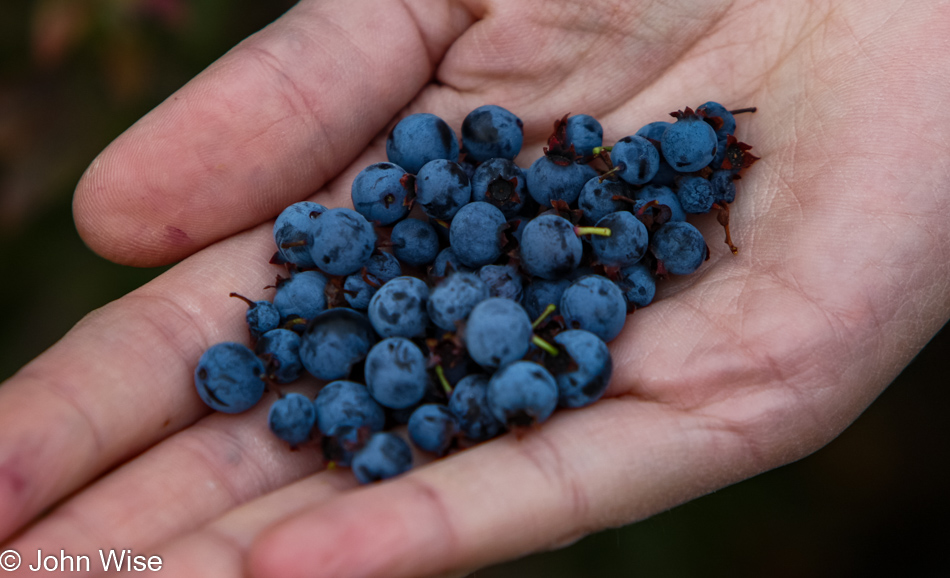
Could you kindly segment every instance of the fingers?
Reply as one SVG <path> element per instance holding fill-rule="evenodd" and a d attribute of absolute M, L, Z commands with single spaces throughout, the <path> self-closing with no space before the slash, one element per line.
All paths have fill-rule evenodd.
<path fill-rule="evenodd" d="M 311 445 L 293 451 L 268 430 L 267 413 L 276 396 L 271 394 L 251 411 L 237 416 L 213 414 L 162 442 L 93 484 L 45 516 L 10 545 L 21 552 L 50 551 L 66 548 L 71 551 L 90 552 L 106 547 L 117 547 L 143 552 L 173 537 L 182 535 L 249 500 L 295 481 L 322 468 L 323 461 L 319 449 Z M 302 393 L 312 395 L 316 392 L 315 383 L 309 389 L 295 388 Z"/>
<path fill-rule="evenodd" d="M 265 296 L 264 285 L 272 284 L 279 269 L 265 264 L 273 250 L 267 225 L 200 253 L 127 296 L 89 315 L 59 342 L 0 386 L 0 418 L 4 431 L 0 439 L 0 536 L 4 537 L 52 503 L 118 462 L 128 458 L 192 423 L 208 412 L 194 391 L 193 372 L 199 355 L 214 342 L 248 340 L 243 314 L 247 306 L 226 296 L 233 290 L 257 299 Z"/>
<path fill-rule="evenodd" d="M 454 3 L 416 2 L 415 10 L 425 10 L 426 25 L 417 25 L 414 13 L 401 1 L 312 0 L 299 3 L 279 20 L 240 44 L 114 141 L 91 165 L 77 187 L 73 208 L 79 232 L 90 247 L 111 260 L 143 267 L 175 261 L 214 241 L 258 223 L 317 190 L 351 160 L 427 82 L 440 55 L 472 18 Z"/>
<path fill-rule="evenodd" d="M 248 564 L 255 577 L 387 577 L 422 576 L 481 566 L 535 550 L 551 548 L 573 541 L 591 530 L 638 519 L 744 475 L 763 464 L 749 464 L 741 438 L 659 404 L 647 403 L 628 398 L 605 400 L 581 411 L 564 411 L 520 440 L 512 434 L 418 469 L 401 478 L 355 491 L 314 507 L 264 533 L 253 545 Z M 632 498 L 620 505 L 615 498 L 620 494 Z"/>

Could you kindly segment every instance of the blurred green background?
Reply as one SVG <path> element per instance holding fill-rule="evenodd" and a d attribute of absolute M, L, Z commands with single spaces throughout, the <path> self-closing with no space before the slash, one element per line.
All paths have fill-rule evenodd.
<path fill-rule="evenodd" d="M 128 126 L 242 38 L 270 22 L 294 3 L 289 1 L 217 0 L 6 0 L 0 24 L 0 300 L 5 305 L 0 320 L 0 381 L 62 336 L 81 316 L 143 283 L 162 271 L 119 267 L 96 256 L 83 245 L 72 224 L 70 202 L 74 184 L 93 157 Z M 709 495 L 640 523 L 590 536 L 571 547 L 478 571 L 477 578 L 533 577 L 564 578 L 648 576 L 950 576 L 950 566 L 942 549 L 950 544 L 950 466 L 950 428 L 945 413 L 950 407 L 950 329 L 945 328 L 858 421 L 827 447 L 803 460 Z"/>

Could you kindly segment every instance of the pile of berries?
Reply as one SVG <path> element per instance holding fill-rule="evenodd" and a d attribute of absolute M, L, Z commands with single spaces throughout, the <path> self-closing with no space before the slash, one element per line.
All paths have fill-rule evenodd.
<path fill-rule="evenodd" d="M 655 122 L 605 148 L 600 123 L 588 115 L 566 116 L 556 122 L 544 154 L 525 171 L 513 162 L 523 145 L 522 121 L 494 104 L 475 109 L 463 121 L 461 147 L 452 127 L 433 114 L 415 114 L 400 120 L 389 135 L 386 148 L 389 161 L 365 167 L 351 185 L 354 209 L 325 207 L 312 201 L 293 204 L 278 216 L 273 231 L 278 250 L 271 262 L 286 267 L 287 277 L 278 277 L 273 301 L 247 301 L 246 319 L 255 348 L 229 342 L 213 345 L 202 356 L 194 373 L 198 394 L 211 409 L 240 413 L 259 403 L 268 387 L 279 390 L 269 412 L 269 428 L 290 446 L 319 445 L 326 461 L 350 468 L 363 484 L 397 475 L 411 468 L 412 452 L 402 437 L 386 430 L 407 423 L 408 437 L 420 450 L 441 456 L 506 432 L 540 424 L 558 407 L 579 408 L 599 400 L 609 384 L 613 363 L 606 343 L 620 335 L 629 313 L 652 302 L 658 278 L 692 273 L 709 257 L 706 242 L 686 216 L 716 210 L 732 251 L 727 219 L 740 173 L 757 159 L 735 137 L 735 113 L 712 101 L 695 109 L 672 113 L 675 122 Z M 280 386 L 297 380 L 305 371 L 323 384 L 315 398 L 280 391 Z"/>

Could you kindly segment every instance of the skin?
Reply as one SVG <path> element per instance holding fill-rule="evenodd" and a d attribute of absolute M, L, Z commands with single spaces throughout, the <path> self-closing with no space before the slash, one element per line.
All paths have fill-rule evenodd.
<path fill-rule="evenodd" d="M 92 164 L 77 187 L 74 205 L 78 229 L 94 251 L 124 264 L 151 265 L 185 259 L 158 279 L 92 314 L 0 388 L 0 533 L 7 549 L 91 552 L 108 544 L 159 554 L 175 576 L 344 577 L 451 575 L 537 550 L 565 545 L 593 531 L 638 520 L 706 493 L 802 457 L 827 444 L 866 408 L 950 316 L 950 196 L 950 120 L 945 116 L 950 50 L 936 31 L 950 27 L 950 4 L 745 1 L 590 2 L 349 2 L 302 1 L 274 24 L 242 43 L 118 138 Z M 616 374 L 604 400 L 584 410 L 558 412 L 541 428 L 522 437 L 504 436 L 384 484 L 356 489 L 348 471 L 318 472 L 312 454 L 288 451 L 267 434 L 264 404 L 241 416 L 209 415 L 193 390 L 191 372 L 202 351 L 215 342 L 248 338 L 228 291 L 251 295 L 272 279 L 270 225 L 282 207 L 309 196 L 328 206 L 345 206 L 351 180 L 362 167 L 384 159 L 385 133 L 397 115 L 425 111 L 440 115 L 458 130 L 467 110 L 495 102 L 522 116 L 526 131 L 524 167 L 537 156 L 553 120 L 568 111 L 592 114 L 605 126 L 605 142 L 615 141 L 672 109 L 712 99 L 733 107 L 757 105 L 760 112 L 739 118 L 740 135 L 762 159 L 743 177 L 732 217 L 739 256 L 731 256 L 712 217 L 696 220 L 712 248 L 711 258 L 695 275 L 662 283 L 657 300 L 611 344 Z"/>

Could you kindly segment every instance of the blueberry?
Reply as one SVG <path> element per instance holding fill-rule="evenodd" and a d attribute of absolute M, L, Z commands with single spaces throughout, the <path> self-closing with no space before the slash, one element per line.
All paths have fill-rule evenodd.
<path fill-rule="evenodd" d="M 631 265 L 638 262 L 646 252 L 648 244 L 648 232 L 646 226 L 629 211 L 620 211 L 609 214 L 598 221 L 595 227 L 610 229 L 610 236 L 591 235 L 591 244 L 599 262 L 607 267 L 622 267 Z"/>
<path fill-rule="evenodd" d="M 305 396 L 298 393 L 289 393 L 277 400 L 271 405 L 268 416 L 268 424 L 271 431 L 280 439 L 287 442 L 294 447 L 310 439 L 310 433 L 316 421 L 316 412 L 313 402 Z"/>
<path fill-rule="evenodd" d="M 366 310 L 372 297 L 380 286 L 402 274 L 401 265 L 396 257 L 388 253 L 379 252 L 373 254 L 362 269 L 358 272 L 348 276 L 344 283 L 344 297 L 351 308 L 358 310 Z"/>
<path fill-rule="evenodd" d="M 476 305 L 482 301 L 490 297 L 489 288 L 478 276 L 472 273 L 459 272 L 451 274 L 431 291 L 427 306 L 428 315 L 434 325 L 446 331 L 456 331 L 456 322 L 465 320 Z"/>
<path fill-rule="evenodd" d="M 712 173 L 709 181 L 713 189 L 713 195 L 716 200 L 728 203 L 734 202 L 736 194 L 736 189 L 734 180 L 735 176 L 731 170 L 717 170 Z"/>
<path fill-rule="evenodd" d="M 316 266 L 310 253 L 313 242 L 312 236 L 315 223 L 319 216 L 328 209 L 317 203 L 305 201 L 292 204 L 282 211 L 275 223 L 273 229 L 273 234 L 278 250 L 278 255 L 288 262 L 304 268 Z"/>
<path fill-rule="evenodd" d="M 409 212 L 410 207 L 407 199 L 409 191 L 405 168 L 392 163 L 383 162 L 373 164 L 363 169 L 352 182 L 351 197 L 355 210 L 368 220 L 381 226 L 387 226 L 404 218 Z"/>
<path fill-rule="evenodd" d="M 643 137 L 634 135 L 625 137 L 615 144 L 611 153 L 611 159 L 618 172 L 618 176 L 625 181 L 633 185 L 643 185 L 653 179 L 659 169 L 660 155 L 655 146 Z"/>
<path fill-rule="evenodd" d="M 448 450 L 459 430 L 458 420 L 455 416 L 446 406 L 439 404 L 425 404 L 418 407 L 412 414 L 408 423 L 408 434 L 413 443 L 421 450 L 442 456 Z"/>
<path fill-rule="evenodd" d="M 656 286 L 656 282 L 648 267 L 642 263 L 639 263 L 620 269 L 620 279 L 617 284 L 621 289 L 627 302 L 637 307 L 644 307 L 650 304 L 655 296 Z"/>
<path fill-rule="evenodd" d="M 366 484 L 394 477 L 407 471 L 412 468 L 412 456 L 411 451 L 407 443 L 397 435 L 386 432 L 380 432 L 373 435 L 362 449 L 354 455 L 351 466 L 353 473 L 361 484 Z"/>
<path fill-rule="evenodd" d="M 442 249 L 435 259 L 429 272 L 430 278 L 435 279 L 445 277 L 454 272 L 471 272 L 472 269 L 464 265 L 462 265 L 452 248 L 448 248 Z"/>
<path fill-rule="evenodd" d="M 372 398 L 364 385 L 355 382 L 342 380 L 331 382 L 322 388 L 314 402 L 317 418 L 317 424 L 321 432 L 325 435 L 330 435 L 337 426 L 347 425 L 357 428 L 365 427 L 374 432 L 381 431 L 385 424 L 385 416 L 383 410 Z"/>
<path fill-rule="evenodd" d="M 343 208 L 335 208 L 327 211 L 316 220 L 313 235 L 314 242 L 311 253 L 316 266 L 326 273 L 332 275 L 348 275 L 361 269 L 372 255 L 376 241 L 376 234 L 372 225 L 360 214 L 354 210 Z"/>
<path fill-rule="evenodd" d="M 385 337 L 401 336 L 409 338 L 423 335 L 429 322 L 427 303 L 430 291 L 424 282 L 414 277 L 402 276 L 394 279 L 383 285 L 370 300 L 368 315 L 373 327 L 380 336 Z"/>
<path fill-rule="evenodd" d="M 197 391 L 202 401 L 214 410 L 226 413 L 240 413 L 253 407 L 261 398 L 265 390 L 265 384 L 262 378 L 265 371 L 262 361 L 247 347 L 239 343 L 223 342 L 212 346 L 205 351 L 200 358 L 194 374 Z"/>
<path fill-rule="evenodd" d="M 598 175 L 596 171 L 588 165 L 553 156 L 542 156 L 534 162 L 526 173 L 527 187 L 530 195 L 541 207 L 552 207 L 551 202 L 555 200 L 562 200 L 569 204 L 575 204 L 585 184 L 592 178 Z"/>
<path fill-rule="evenodd" d="M 391 240 L 394 254 L 398 260 L 406 264 L 414 266 L 426 265 L 434 261 L 439 251 L 439 241 L 435 229 L 427 222 L 411 218 L 398 222 L 392 230 Z"/>
<path fill-rule="evenodd" d="M 480 302 L 470 313 L 463 336 L 469 354 L 474 361 L 486 368 L 495 368 L 522 358 L 527 353 L 532 337 L 531 322 L 523 308 L 517 303 L 508 299 L 495 297 Z"/>
<path fill-rule="evenodd" d="M 492 413 L 487 400 L 488 376 L 477 374 L 472 374 L 459 381 L 455 386 L 450 397 L 448 406 L 451 412 L 457 417 L 460 430 L 471 441 L 484 441 L 494 437 L 503 431 L 504 425 Z"/>
<path fill-rule="evenodd" d="M 522 301 L 522 305 L 528 314 L 530 319 L 534 320 L 540 317 L 544 312 L 548 306 L 553 304 L 556 308 L 551 315 L 559 315 L 558 307 L 563 293 L 572 282 L 567 279 L 548 280 L 542 279 L 534 279 L 525 289 Z"/>
<path fill-rule="evenodd" d="M 545 279 L 554 279 L 564 277 L 573 271 L 580 263 L 583 251 L 582 243 L 575 233 L 573 223 L 557 215 L 545 214 L 535 218 L 526 225 L 522 234 L 520 251 L 521 265 L 528 274 Z"/>
<path fill-rule="evenodd" d="M 511 160 L 502 158 L 493 158 L 486 161 L 479 166 L 472 177 L 471 202 L 487 202 L 499 208 L 508 220 L 513 217 L 522 209 L 528 196 L 526 188 L 526 179 L 524 171 Z"/>
<path fill-rule="evenodd" d="M 490 378 L 487 391 L 488 404 L 495 418 L 509 427 L 524 427 L 544 422 L 553 412 L 558 402 L 558 389 L 556 381 L 543 366 L 528 361 L 517 361 L 501 368 Z"/>
<path fill-rule="evenodd" d="M 661 147 L 663 156 L 673 169 L 680 172 L 692 172 L 697 171 L 708 165 L 714 158 L 718 149 L 718 141 L 716 133 L 713 128 L 699 117 L 694 115 L 683 115 L 665 131 L 661 140 Z"/>
<path fill-rule="evenodd" d="M 275 382 L 283 384 L 289 383 L 297 379 L 303 370 L 299 352 L 301 340 L 299 335 L 293 331 L 287 329 L 277 328 L 269 331 L 262 336 L 257 343 L 255 349 L 256 354 L 264 361 L 267 375 Z"/>
<path fill-rule="evenodd" d="M 701 233 L 691 224 L 684 222 L 670 222 L 660 227 L 654 234 L 651 240 L 650 247 L 653 253 L 669 273 L 677 275 L 685 275 L 694 272 L 704 261 L 707 255 L 707 248 Z"/>
<path fill-rule="evenodd" d="M 333 380 L 347 377 L 353 365 L 364 358 L 375 341 L 373 330 L 365 315 L 348 308 L 334 308 L 318 315 L 309 323 L 301 339 L 300 356 L 304 367 L 315 377 L 326 380 Z"/>
<path fill-rule="evenodd" d="M 520 302 L 522 298 L 523 288 L 523 283 L 522 278 L 515 266 L 509 265 L 486 265 L 479 269 L 477 275 L 488 286 L 490 297 L 501 297 L 510 299 L 516 302 Z"/>
<path fill-rule="evenodd" d="M 587 275 L 573 282 L 563 293 L 560 304 L 560 311 L 568 327 L 574 329 L 584 329 L 596 335 L 604 341 L 609 342 L 619 334 L 624 326 L 626 315 L 626 303 L 619 287 L 607 278 L 597 275 Z"/>
<path fill-rule="evenodd" d="M 429 162 L 420 169 L 415 182 L 416 190 L 415 203 L 420 206 L 425 214 L 432 218 L 448 221 L 452 219 L 461 207 L 470 201 L 472 188 L 470 179 L 458 163 L 445 160 L 438 159 Z"/>
<path fill-rule="evenodd" d="M 519 118 L 507 110 L 496 105 L 486 105 L 477 108 L 468 114 L 462 123 L 462 150 L 467 154 L 466 158 L 478 163 L 486 161 L 492 158 L 503 158 L 512 160 L 517 156 L 521 149 L 523 141 L 523 123 Z"/>
<path fill-rule="evenodd" d="M 464 265 L 474 268 L 493 263 L 502 253 L 502 244 L 500 236 L 500 228 L 506 221 L 503 213 L 496 207 L 486 202 L 471 202 L 463 207 L 456 215 L 450 226 L 450 244 L 459 261 Z"/>
<path fill-rule="evenodd" d="M 594 117 L 584 114 L 570 116 L 567 120 L 566 131 L 567 145 L 573 145 L 576 154 L 583 157 L 593 155 L 593 148 L 602 146 L 603 142 L 603 130 L 601 125 Z"/>
<path fill-rule="evenodd" d="M 655 200 L 659 204 L 669 207 L 671 211 L 670 221 L 686 221 L 686 214 L 679 202 L 679 199 L 671 189 L 665 186 L 647 185 L 635 193 L 635 200 L 647 202 Z"/>
<path fill-rule="evenodd" d="M 608 386 L 612 371 L 612 360 L 605 342 L 592 333 L 581 330 L 567 330 L 555 336 L 553 340 L 564 348 L 576 364 L 576 369 L 555 374 L 555 378 L 559 391 L 559 405 L 563 407 L 576 408 L 586 406 L 600 399 Z"/>
<path fill-rule="evenodd" d="M 706 213 L 710 211 L 715 200 L 715 194 L 712 185 L 707 179 L 696 176 L 681 179 L 677 193 L 681 206 L 686 213 L 697 214 Z"/>
<path fill-rule="evenodd" d="M 632 198 L 633 192 L 628 184 L 621 180 L 605 180 L 601 182 L 599 175 L 590 179 L 582 189 L 578 201 L 578 208 L 583 211 L 583 219 L 585 223 L 592 225 L 605 216 L 610 213 L 623 210 L 628 206 L 622 201 L 613 199 L 618 196 Z"/>
<path fill-rule="evenodd" d="M 402 167 L 410 173 L 417 174 L 425 164 L 437 159 L 457 161 L 459 156 L 459 147 L 456 135 L 449 125 L 436 115 L 425 113 L 418 113 L 407 116 L 398 122 L 387 137 L 386 146 L 387 157 L 389 161 Z"/>
<path fill-rule="evenodd" d="M 326 309 L 325 289 L 328 282 L 327 278 L 321 273 L 316 271 L 303 271 L 292 275 L 289 279 L 279 281 L 274 299 L 274 305 L 284 320 L 296 317 L 310 320 Z"/>
<path fill-rule="evenodd" d="M 400 337 L 383 339 L 372 348 L 366 358 L 365 375 L 367 387 L 372 397 L 382 406 L 397 409 L 407 408 L 416 404 L 423 398 L 427 387 L 426 358 L 418 347 L 410 340 Z"/>

